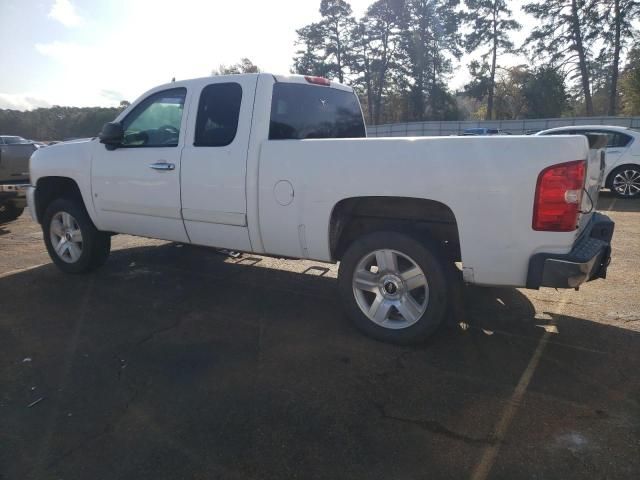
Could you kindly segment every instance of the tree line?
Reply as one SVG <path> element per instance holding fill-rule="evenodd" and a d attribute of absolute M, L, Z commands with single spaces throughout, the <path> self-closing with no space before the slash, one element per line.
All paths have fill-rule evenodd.
<path fill-rule="evenodd" d="M 514 45 L 513 33 L 522 29 L 511 7 L 516 3 L 502 0 L 377 0 L 370 5 L 362 18 L 356 19 L 348 2 L 344 0 L 321 0 L 319 9 L 320 20 L 296 30 L 298 50 L 293 60 L 293 72 L 325 76 L 351 85 L 360 93 L 369 124 L 399 121 L 478 119 L 538 118 L 543 116 L 640 114 L 637 98 L 638 52 L 636 21 L 640 16 L 640 0 L 531 0 L 524 2 L 523 10 L 537 20 L 523 45 Z M 471 81 L 458 93 L 448 87 L 454 68 L 465 53 L 477 53 L 479 58 L 468 65 Z M 528 58 L 528 64 L 506 68 L 500 65 L 503 55 L 515 52 Z"/>
<path fill-rule="evenodd" d="M 122 101 L 119 107 L 112 108 L 92 107 L 69 107 L 55 106 L 48 108 L 39 108 L 28 111 L 21 111 L 0 109 L 0 134 L 16 135 L 39 141 L 62 140 L 97 136 L 103 125 L 108 122 L 113 121 L 122 110 L 128 106 L 128 102 Z"/>
<path fill-rule="evenodd" d="M 537 21 L 521 46 L 514 43 L 513 34 L 523 29 L 512 8 L 517 2 L 504 0 L 375 0 L 361 18 L 356 18 L 346 0 L 321 0 L 319 8 L 320 20 L 297 29 L 297 50 L 293 60 L 292 73 L 324 76 L 353 86 L 359 95 L 368 124 L 432 120 L 500 119 L 543 118 L 582 115 L 640 115 L 640 44 L 637 27 L 640 16 L 640 0 L 522 0 L 523 10 Z M 104 123 L 112 120 L 129 103 L 124 100 L 118 108 L 80 108 L 53 106 L 24 112 L 0 109 L 0 133 L 18 135 L 38 140 L 57 140 L 97 135 Z M 449 83 L 465 52 L 473 55 L 475 59 L 467 65 L 471 80 L 456 92 Z M 220 65 L 211 75 L 260 72 L 259 67 L 244 57 L 235 65 Z M 514 53 L 527 57 L 527 64 L 504 67 L 504 55 Z"/>

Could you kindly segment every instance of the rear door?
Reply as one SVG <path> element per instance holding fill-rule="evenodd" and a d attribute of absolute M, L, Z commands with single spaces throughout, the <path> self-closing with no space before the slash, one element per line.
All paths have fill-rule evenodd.
<path fill-rule="evenodd" d="M 256 85 L 258 75 L 252 76 L 209 78 L 193 96 L 190 120 L 182 156 L 181 187 L 182 213 L 185 227 L 192 243 L 201 245 L 230 248 L 247 251 L 251 250 L 247 225 L 246 188 L 246 166 Z"/>
<path fill-rule="evenodd" d="M 629 146 L 633 138 L 620 132 L 609 130 L 590 129 L 588 130 L 578 129 L 575 133 L 582 134 L 598 134 L 607 136 L 607 143 L 605 148 L 606 156 L 606 170 L 607 174 L 617 165 Z"/>
<path fill-rule="evenodd" d="M 607 131 L 606 133 L 608 137 L 608 142 L 606 148 L 607 162 L 607 166 L 611 168 L 618 164 L 625 153 L 630 146 L 633 139 L 632 137 L 621 132 L 613 131 Z"/>

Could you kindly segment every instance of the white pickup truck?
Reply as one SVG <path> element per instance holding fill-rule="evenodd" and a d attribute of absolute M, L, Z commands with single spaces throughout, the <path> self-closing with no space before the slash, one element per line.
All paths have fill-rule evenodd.
<path fill-rule="evenodd" d="M 602 181 L 604 136 L 511 136 L 439 138 L 367 138 L 359 101 L 351 88 L 316 77 L 261 74 L 210 77 L 171 83 L 147 91 L 96 138 L 59 144 L 36 152 L 31 158 L 28 200 L 33 217 L 42 224 L 46 246 L 55 264 L 68 273 L 88 272 L 106 262 L 112 234 L 121 233 L 276 256 L 340 263 L 338 286 L 347 310 L 359 328 L 379 339 L 400 343 L 422 341 L 442 323 L 461 278 L 469 284 L 503 286 L 576 288 L 584 282 L 605 276 L 614 222 L 594 211 Z"/>

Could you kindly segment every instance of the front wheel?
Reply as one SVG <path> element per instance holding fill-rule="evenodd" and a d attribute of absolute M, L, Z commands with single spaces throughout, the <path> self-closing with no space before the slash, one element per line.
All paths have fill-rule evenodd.
<path fill-rule="evenodd" d="M 410 236 L 393 232 L 376 232 L 355 240 L 344 254 L 339 269 L 339 289 L 349 315 L 359 329 L 376 339 L 392 343 L 403 344 L 417 343 L 425 340 L 436 331 L 444 319 L 446 310 L 448 289 L 443 267 L 437 255 L 437 249 L 429 244 L 420 242 Z"/>
<path fill-rule="evenodd" d="M 627 165 L 618 168 L 611 173 L 610 187 L 613 193 L 620 198 L 640 198 L 640 166 L 636 165 Z"/>
<path fill-rule="evenodd" d="M 93 270 L 104 264 L 110 252 L 110 235 L 97 230 L 87 213 L 84 206 L 72 200 L 64 199 L 59 199 L 52 202 L 46 210 L 43 220 L 43 230 L 45 245 L 52 260 L 60 269 L 67 273 L 85 273 Z"/>

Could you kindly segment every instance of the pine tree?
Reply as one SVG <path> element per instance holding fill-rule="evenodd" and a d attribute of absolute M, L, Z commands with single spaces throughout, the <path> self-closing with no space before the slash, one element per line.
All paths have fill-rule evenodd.
<path fill-rule="evenodd" d="M 461 14 L 458 8 L 460 0 L 406 0 L 402 20 L 402 52 L 405 81 L 408 85 L 410 105 L 409 112 L 410 120 L 422 120 L 426 118 L 439 119 L 446 117 L 454 102 L 453 98 L 448 94 L 445 79 L 452 71 L 452 59 L 459 59 L 462 53 L 461 48 L 462 39 L 459 30 L 461 19 Z"/>
<path fill-rule="evenodd" d="M 492 120 L 494 112 L 494 100 L 496 81 L 496 75 L 498 56 L 502 53 L 514 53 L 514 45 L 510 38 L 510 32 L 521 29 L 521 25 L 513 19 L 513 13 L 505 0 L 465 0 L 468 11 L 464 18 L 471 25 L 472 31 L 465 37 L 465 46 L 468 54 L 484 47 L 489 49 L 483 53 L 482 58 L 486 62 L 489 57 L 491 58 L 488 89 L 487 94 L 487 105 L 486 120 Z"/>
<path fill-rule="evenodd" d="M 344 83 L 345 79 L 345 67 L 348 62 L 348 53 L 350 50 L 351 34 L 355 25 L 355 21 L 352 15 L 352 10 L 350 4 L 343 0 L 321 0 L 320 11 L 323 20 L 320 23 L 325 39 L 325 50 L 326 56 L 324 61 L 328 63 L 329 71 L 340 83 Z"/>
<path fill-rule="evenodd" d="M 591 116 L 594 112 L 591 89 L 590 72 L 589 64 L 592 57 L 593 44 L 599 35 L 598 20 L 598 0 L 534 0 L 524 6 L 524 11 L 534 16 L 539 21 L 524 45 L 532 45 L 534 56 L 547 58 L 551 64 L 556 64 L 567 69 L 567 73 L 573 78 L 579 79 L 580 87 L 584 100 L 587 115 Z"/>
<path fill-rule="evenodd" d="M 300 48 L 296 53 L 294 58 L 293 73 L 305 75 L 327 76 L 328 72 L 328 68 L 324 61 L 325 57 L 324 31 L 320 23 L 313 23 L 296 30 L 298 37 L 296 43 Z"/>
<path fill-rule="evenodd" d="M 605 27 L 603 34 L 605 45 L 602 54 L 605 58 L 611 58 L 610 69 L 608 115 L 615 116 L 617 112 L 618 96 L 618 86 L 621 56 L 623 52 L 637 36 L 638 32 L 632 23 L 640 17 L 640 0 L 603 0 L 601 5 L 602 11 L 602 23 Z"/>

